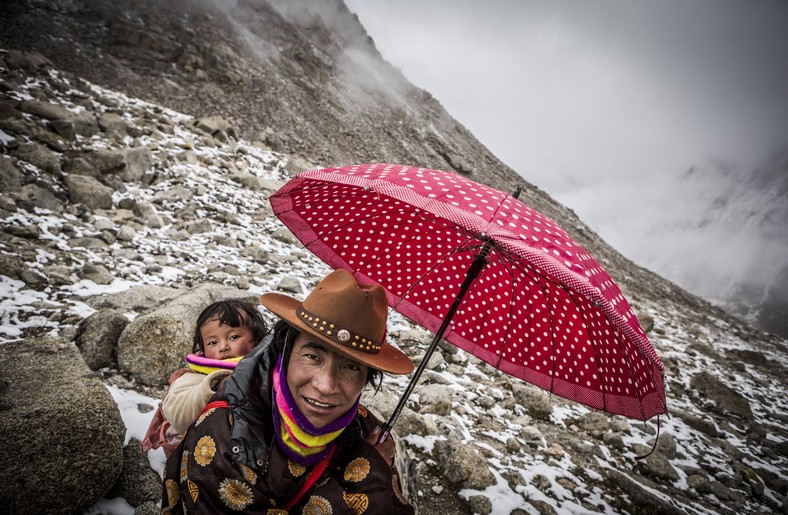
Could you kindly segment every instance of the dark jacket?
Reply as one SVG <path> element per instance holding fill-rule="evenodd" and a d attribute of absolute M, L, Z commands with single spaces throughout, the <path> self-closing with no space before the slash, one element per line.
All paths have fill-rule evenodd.
<path fill-rule="evenodd" d="M 225 384 L 224 392 L 215 397 L 227 401 L 230 407 L 209 409 L 187 430 L 179 447 L 167 461 L 162 505 L 164 513 L 260 513 L 407 514 L 412 514 L 414 510 L 403 497 L 398 472 L 386 463 L 375 448 L 364 439 L 380 422 L 361 405 L 354 420 L 337 439 L 337 447 L 327 467 L 314 484 L 288 512 L 282 509 L 304 485 L 313 467 L 304 467 L 288 459 L 274 440 L 274 426 L 272 414 L 271 371 L 276 362 L 277 351 L 268 338 L 242 360 Z"/>

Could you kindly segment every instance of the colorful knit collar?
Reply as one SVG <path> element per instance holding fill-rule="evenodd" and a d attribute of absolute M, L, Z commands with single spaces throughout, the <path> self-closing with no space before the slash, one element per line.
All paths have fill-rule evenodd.
<path fill-rule="evenodd" d="M 276 441 L 285 454 L 291 459 L 305 466 L 313 465 L 329 454 L 335 444 L 334 441 L 354 419 L 357 412 L 360 396 L 352 407 L 344 414 L 334 421 L 321 428 L 314 427 L 298 409 L 294 399 L 287 385 L 286 371 L 282 368 L 282 355 L 277 358 L 277 365 L 273 372 L 273 385 L 275 408 L 273 414 L 275 426 Z"/>
<path fill-rule="evenodd" d="M 207 358 L 203 355 L 199 354 L 188 354 L 186 358 L 188 368 L 192 370 L 206 375 L 218 370 L 233 370 L 236 366 L 243 356 L 221 360 Z"/>

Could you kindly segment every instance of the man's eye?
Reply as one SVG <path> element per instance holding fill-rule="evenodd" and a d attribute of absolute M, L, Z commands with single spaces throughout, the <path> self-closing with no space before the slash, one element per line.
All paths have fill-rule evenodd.
<path fill-rule="evenodd" d="M 349 370 L 355 371 L 359 371 L 360 370 L 360 366 L 356 364 L 352 363 L 350 363 L 345 365 L 345 368 Z"/>

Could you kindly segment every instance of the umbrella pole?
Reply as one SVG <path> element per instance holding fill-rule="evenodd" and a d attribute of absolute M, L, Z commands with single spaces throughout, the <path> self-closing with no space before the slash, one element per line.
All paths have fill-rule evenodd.
<path fill-rule="evenodd" d="M 423 357 L 398 404 L 389 419 L 384 426 L 377 443 L 385 441 L 388 437 L 394 424 L 398 418 L 421 375 L 426 367 L 429 360 L 467 292 L 472 284 L 488 261 L 488 255 L 492 248 L 491 240 L 487 240 L 478 254 L 474 258 L 466 273 L 464 281 L 456 297 Z"/>

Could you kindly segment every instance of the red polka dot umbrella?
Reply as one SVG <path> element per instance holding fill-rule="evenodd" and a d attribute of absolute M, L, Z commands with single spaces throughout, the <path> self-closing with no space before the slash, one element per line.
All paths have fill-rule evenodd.
<path fill-rule="evenodd" d="M 296 176 L 270 198 L 275 213 L 303 244 L 332 267 L 350 270 L 360 283 L 378 283 L 386 288 L 390 306 L 437 335 L 430 346 L 430 353 L 441 337 L 499 369 L 560 396 L 603 411 L 643 420 L 667 412 L 662 373 L 663 367 L 622 292 L 599 263 L 552 220 L 520 202 L 515 197 L 449 172 L 387 164 L 370 164 L 307 171 Z M 424 357 L 390 423 L 394 422 L 430 356 Z"/>

